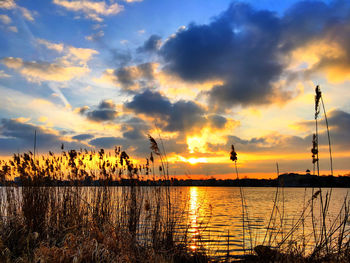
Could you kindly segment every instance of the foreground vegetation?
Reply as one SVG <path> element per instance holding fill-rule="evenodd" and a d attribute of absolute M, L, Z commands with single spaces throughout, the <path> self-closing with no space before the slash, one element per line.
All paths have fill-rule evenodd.
<path fill-rule="evenodd" d="M 217 258 L 204 249 L 204 245 L 198 239 L 196 249 L 191 248 L 191 241 L 187 231 L 177 232 L 177 224 L 188 215 L 173 206 L 175 196 L 170 194 L 169 185 L 149 187 L 139 187 L 140 180 L 148 178 L 155 180 L 162 178 L 168 183 L 167 164 L 163 162 L 156 166 L 153 157 L 144 165 L 135 165 L 126 153 L 116 149 L 113 158 L 102 150 L 98 152 L 76 151 L 63 152 L 57 156 L 53 154 L 35 159 L 33 154 L 15 155 L 12 161 L 2 162 L 1 177 L 3 182 L 17 175 L 21 180 L 21 187 L 3 187 L 0 197 L 0 244 L 1 262 L 206 262 L 238 260 L 249 262 L 259 261 L 300 262 L 346 262 L 350 261 L 349 216 L 349 203 L 346 198 L 339 214 L 331 225 L 328 220 L 329 193 L 322 193 L 322 189 L 316 190 L 310 198 L 305 200 L 300 216 L 289 232 L 285 232 L 285 216 L 283 210 L 283 188 L 276 188 L 275 200 L 271 208 L 271 214 L 264 240 L 257 243 L 249 223 L 249 206 L 245 203 L 243 187 L 241 196 L 243 201 L 242 228 L 245 232 L 244 245 L 244 257 L 237 257 L 228 253 L 226 257 Z M 119 188 L 117 195 L 108 184 L 111 179 L 128 178 L 129 186 Z M 69 178 L 70 186 L 60 186 L 52 187 L 42 186 L 52 179 Z M 80 187 L 79 183 L 90 177 L 100 179 L 101 187 Z M 314 225 L 314 231 L 311 236 L 302 231 L 306 221 L 311 218 Z M 314 245 L 311 250 L 306 246 L 311 240 Z M 327 206 L 317 205 L 321 199 Z M 158 148 L 155 155 L 160 158 L 161 154 Z"/>
<path fill-rule="evenodd" d="M 136 164 L 121 148 L 116 148 L 113 154 L 105 153 L 103 149 L 97 152 L 82 150 L 65 152 L 62 146 L 62 153 L 58 155 L 51 153 L 40 158 L 33 153 L 15 155 L 11 161 L 0 161 L 0 179 L 3 185 L 17 177 L 21 182 L 21 186 L 5 186 L 1 188 L 0 199 L 0 262 L 198 262 L 231 261 L 238 258 L 230 255 L 228 246 L 226 258 L 216 258 L 206 251 L 199 238 L 195 249 L 191 248 L 191 241 L 187 231 L 177 231 L 178 223 L 186 214 L 180 209 L 174 206 L 174 197 L 168 183 L 148 188 L 140 187 L 141 180 L 148 179 L 154 181 L 161 179 L 165 182 L 169 182 L 168 165 L 165 152 L 160 150 L 156 141 L 150 136 L 151 148 L 152 152 L 145 164 Z M 314 189 L 311 196 L 305 198 L 300 215 L 289 230 L 285 231 L 284 195 L 283 188 L 277 188 L 264 238 L 257 243 L 249 219 L 249 207 L 246 202 L 243 188 L 240 189 L 242 208 L 243 255 L 238 259 L 245 262 L 350 262 L 349 211 L 349 200 L 345 198 L 341 209 L 334 220 L 330 221 L 328 209 L 330 205 L 332 190 L 323 193 L 323 189 Z M 120 188 L 116 195 L 108 185 L 112 181 L 122 181 L 127 178 L 129 186 Z M 318 144 L 316 131 L 312 149 L 314 168 L 318 171 Z M 98 179 L 101 187 L 82 188 L 79 183 Z M 56 180 L 67 180 L 71 186 L 47 187 L 48 183 Z M 236 165 L 237 155 L 233 146 L 229 157 Z M 312 233 L 305 232 L 305 225 L 308 220 L 312 222 Z M 319 111 L 319 104 L 316 108 L 316 125 Z M 240 175 L 236 167 L 237 181 Z"/>
<path fill-rule="evenodd" d="M 162 159 L 158 168 L 159 172 L 155 176 L 153 155 L 145 165 L 135 165 L 126 153 L 117 147 L 113 157 L 102 150 L 98 152 L 78 151 L 64 151 L 58 157 L 52 153 L 39 159 L 33 154 L 14 155 L 13 161 L 3 162 L 0 174 L 3 183 L 11 178 L 18 177 L 21 181 L 21 187 L 3 187 L 0 197 L 0 250 L 2 262 L 191 262 L 198 259 L 205 260 L 208 258 L 199 250 L 194 252 L 187 247 L 186 236 L 175 235 L 176 217 L 181 215 L 173 208 L 168 185 L 149 188 L 138 187 L 142 175 L 155 179 L 161 177 L 168 180 L 166 164 Z M 113 194 L 112 188 L 106 186 L 111 179 L 129 178 L 130 186 L 121 188 L 117 195 Z M 100 178 L 101 187 L 82 188 L 77 182 L 82 182 L 87 178 Z M 68 179 L 71 183 L 71 187 L 46 187 L 47 182 L 55 179 Z M 155 141 L 153 141 L 154 152 L 159 158 L 163 158 Z"/>

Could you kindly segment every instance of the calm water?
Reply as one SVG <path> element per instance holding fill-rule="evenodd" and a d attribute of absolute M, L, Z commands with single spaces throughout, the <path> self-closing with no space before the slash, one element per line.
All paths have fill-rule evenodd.
<path fill-rule="evenodd" d="M 243 235 L 242 204 L 240 196 L 240 189 L 233 187 L 182 187 L 174 189 L 179 197 L 176 202 L 185 204 L 185 211 L 189 213 L 187 219 L 181 224 L 180 229 L 188 227 L 190 235 L 193 249 L 197 249 L 201 243 L 205 248 L 210 250 L 212 254 L 221 255 L 225 255 L 228 249 L 231 255 L 235 254 L 238 255 L 243 253 Z M 246 202 L 245 233 L 245 248 L 261 244 L 264 239 L 266 244 L 274 245 L 274 241 L 278 241 L 282 240 L 296 223 L 300 222 L 298 230 L 293 233 L 293 239 L 296 240 L 302 236 L 306 237 L 305 242 L 310 246 L 314 243 L 311 210 L 311 200 L 312 194 L 318 190 L 298 188 L 289 188 L 279 189 L 277 201 L 272 220 L 270 220 L 276 194 L 276 188 L 242 188 Z M 327 223 L 329 227 L 335 220 L 339 220 L 338 216 L 349 189 L 333 189 L 329 209 Z M 314 200 L 314 221 L 316 232 L 319 228 L 320 224 L 319 200 L 320 196 Z M 326 193 L 331 189 L 322 189 L 324 201 Z M 299 221 L 304 210 L 304 215 L 305 221 Z M 283 229 L 279 228 L 283 221 Z M 269 227 L 269 233 L 265 234 Z"/>
<path fill-rule="evenodd" d="M 291 237 L 300 244 L 305 243 L 306 249 L 314 244 L 314 230 L 319 232 L 320 222 L 320 195 L 315 198 L 313 209 L 315 227 L 312 226 L 312 206 L 311 197 L 319 189 L 289 188 L 279 189 L 276 196 L 277 188 L 242 188 L 245 199 L 244 207 L 246 211 L 244 219 L 244 227 L 243 229 L 242 206 L 240 188 L 234 187 L 171 187 L 170 192 L 173 201 L 172 205 L 177 212 L 176 232 L 182 237 L 184 232 L 188 233 L 188 239 L 193 250 L 197 250 L 203 247 L 212 255 L 218 256 L 231 255 L 241 255 L 243 251 L 260 244 L 271 245 L 273 246 L 286 237 L 293 226 L 300 224 Z M 333 189 L 326 222 L 329 228 L 335 222 L 339 222 L 339 214 L 349 189 L 338 189 Z M 141 187 L 139 198 L 142 202 L 141 206 L 140 229 L 148 230 L 150 222 L 144 209 L 146 202 L 151 202 L 150 209 L 154 209 L 154 187 Z M 124 195 L 124 200 L 128 200 L 128 196 L 122 194 L 129 191 L 127 187 L 110 187 L 112 198 L 114 204 L 120 203 L 120 197 Z M 92 187 L 81 188 L 80 194 L 88 203 L 91 199 Z M 323 201 L 330 189 L 322 188 Z M 272 212 L 274 216 L 270 220 Z M 350 231 L 349 222 L 347 226 Z"/>

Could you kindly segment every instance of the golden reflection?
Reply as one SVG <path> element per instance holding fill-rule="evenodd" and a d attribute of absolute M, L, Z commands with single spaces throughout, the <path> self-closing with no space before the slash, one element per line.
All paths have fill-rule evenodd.
<path fill-rule="evenodd" d="M 190 188 L 189 205 L 189 224 L 190 244 L 190 248 L 195 251 L 198 247 L 197 243 L 200 237 L 198 219 L 199 214 L 198 191 L 198 187 L 192 187 Z"/>

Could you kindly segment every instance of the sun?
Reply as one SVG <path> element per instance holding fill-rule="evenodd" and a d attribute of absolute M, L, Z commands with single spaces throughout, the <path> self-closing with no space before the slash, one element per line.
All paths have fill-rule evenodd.
<path fill-rule="evenodd" d="M 186 158 L 182 156 L 178 155 L 178 157 L 182 162 L 186 162 L 192 165 L 194 165 L 200 163 L 206 163 L 208 162 L 207 158 L 196 158 L 194 157 Z"/>

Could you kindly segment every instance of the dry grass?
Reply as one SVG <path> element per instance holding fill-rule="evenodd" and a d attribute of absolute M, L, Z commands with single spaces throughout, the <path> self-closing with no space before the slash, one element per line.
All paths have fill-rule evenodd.
<path fill-rule="evenodd" d="M 67 151 L 56 157 L 53 153 L 35 160 L 33 154 L 14 155 L 13 159 L 7 163 L 2 162 L 1 178 L 4 185 L 15 177 L 20 178 L 21 186 L 11 186 L 3 187 L 0 197 L 0 254 L 0 262 L 208 262 L 206 256 L 189 249 L 186 239 L 175 233 L 176 220 L 169 188 L 171 186 L 143 187 L 139 186 L 140 176 L 151 176 L 155 179 L 159 178 L 168 179 L 166 156 L 157 148 L 154 154 L 161 159 L 160 163 L 161 167 L 158 174 L 151 168 L 148 159 L 145 165 L 136 165 L 124 151 L 117 147 L 113 157 L 102 150 L 98 152 L 78 151 Z M 130 186 L 113 188 L 107 185 L 112 180 L 129 179 Z M 99 179 L 100 187 L 81 187 L 87 180 Z M 71 186 L 48 186 L 56 183 L 55 179 L 66 179 Z M 153 156 L 151 162 L 154 166 Z"/>

